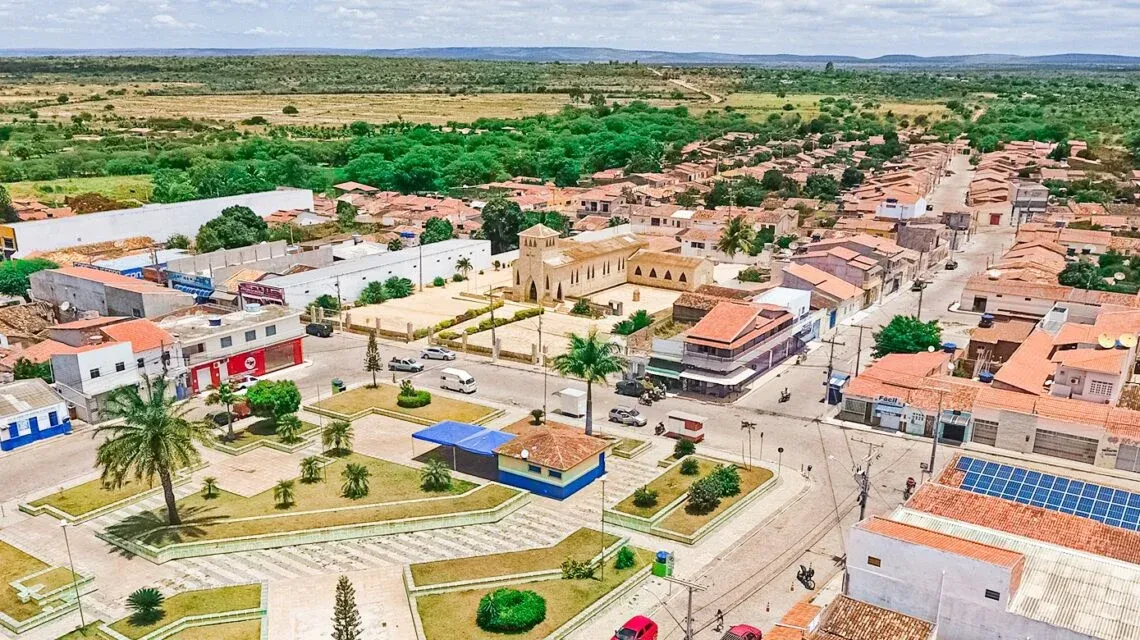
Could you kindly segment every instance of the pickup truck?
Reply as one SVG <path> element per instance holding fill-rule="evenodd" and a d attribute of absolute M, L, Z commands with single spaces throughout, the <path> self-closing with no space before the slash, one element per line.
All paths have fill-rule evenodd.
<path fill-rule="evenodd" d="M 423 371 L 424 365 L 413 358 L 392 358 L 388 364 L 389 371 L 401 371 L 417 373 Z"/>

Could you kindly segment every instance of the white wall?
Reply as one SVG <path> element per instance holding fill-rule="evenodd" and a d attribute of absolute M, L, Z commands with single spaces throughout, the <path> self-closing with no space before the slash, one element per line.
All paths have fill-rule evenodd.
<path fill-rule="evenodd" d="M 139 384 L 140 380 L 135 357 L 129 342 L 107 344 L 102 348 L 88 350 L 73 354 L 53 355 L 52 360 L 53 372 L 56 380 L 61 384 L 88 395 L 98 395 L 123 386 Z M 91 377 L 92 369 L 99 369 L 99 377 Z M 119 363 L 123 363 L 123 371 L 115 371 Z"/>
<path fill-rule="evenodd" d="M 247 206 L 259 215 L 266 216 L 279 210 L 298 209 L 313 209 L 313 195 L 311 191 L 298 189 L 284 189 L 274 191 L 169 204 L 154 204 L 136 208 L 81 215 L 71 217 L 15 223 L 7 226 L 16 231 L 17 247 L 14 257 L 22 257 L 33 251 L 42 251 L 138 236 L 148 236 L 157 241 L 164 241 L 174 234 L 183 234 L 193 238 L 202 224 L 216 217 L 227 207 L 238 205 Z"/>

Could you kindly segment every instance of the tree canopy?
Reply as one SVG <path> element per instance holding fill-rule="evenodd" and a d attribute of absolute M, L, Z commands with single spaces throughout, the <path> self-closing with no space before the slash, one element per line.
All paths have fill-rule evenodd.
<path fill-rule="evenodd" d="M 451 239 L 454 235 L 454 228 L 451 222 L 446 219 L 437 217 L 430 217 L 424 224 L 424 228 L 420 238 L 420 243 L 424 245 L 431 244 Z"/>
<path fill-rule="evenodd" d="M 29 259 L 14 259 L 0 262 L 0 293 L 11 296 L 21 296 L 26 300 L 30 300 L 29 295 L 30 286 L 29 275 L 42 270 L 58 268 L 57 264 L 48 260 L 40 258 L 33 258 Z"/>
<path fill-rule="evenodd" d="M 201 253 L 207 253 L 221 249 L 230 249 L 248 246 L 264 241 L 268 239 L 268 224 L 249 208 L 244 206 L 231 206 L 223 210 L 220 215 L 201 226 L 195 240 L 196 249 Z"/>
<path fill-rule="evenodd" d="M 891 353 L 917 353 L 926 350 L 930 347 L 941 348 L 941 327 L 937 321 L 921 322 L 915 316 L 895 315 L 891 321 L 878 332 L 873 333 L 875 344 L 873 355 L 878 358 Z"/>

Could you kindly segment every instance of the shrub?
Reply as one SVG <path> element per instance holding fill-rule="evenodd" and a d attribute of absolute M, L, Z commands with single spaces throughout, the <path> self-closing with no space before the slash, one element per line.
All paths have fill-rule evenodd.
<path fill-rule="evenodd" d="M 693 457 L 685 457 L 681 464 L 680 471 L 683 475 L 697 475 L 700 471 L 700 466 L 698 460 Z"/>
<path fill-rule="evenodd" d="M 442 340 L 454 340 L 459 338 L 460 334 L 456 332 L 452 331 L 441 331 L 436 335 Z"/>
<path fill-rule="evenodd" d="M 287 105 L 282 109 L 282 113 L 286 115 L 295 115 L 299 113 L 298 108 L 292 105 Z"/>
<path fill-rule="evenodd" d="M 636 564 L 636 558 L 634 552 L 628 546 L 622 546 L 616 555 L 614 564 L 614 568 L 619 570 L 631 568 Z"/>
<path fill-rule="evenodd" d="M 742 270 L 738 275 L 738 280 L 742 282 L 752 282 L 757 283 L 765 281 L 764 275 L 754 267 L 750 266 Z"/>
<path fill-rule="evenodd" d="M 512 321 L 518 321 L 537 316 L 543 314 L 543 309 L 540 307 L 536 308 L 529 308 L 520 310 L 515 312 L 512 317 Z"/>
<path fill-rule="evenodd" d="M 694 443 L 688 440 L 680 439 L 675 443 L 673 456 L 678 459 L 695 453 L 696 447 Z"/>
<path fill-rule="evenodd" d="M 563 579 L 594 579 L 597 568 L 592 562 L 584 561 L 579 561 L 572 558 L 568 558 L 561 565 Z"/>
<path fill-rule="evenodd" d="M 591 315 L 592 311 L 588 299 L 583 297 L 578 299 L 573 306 L 571 310 L 571 314 L 582 315 Z"/>
<path fill-rule="evenodd" d="M 212 476 L 203 479 L 203 497 L 206 499 L 213 499 L 217 494 L 217 478 Z"/>
<path fill-rule="evenodd" d="M 401 381 L 400 386 L 398 393 L 399 396 L 411 396 L 415 395 L 416 391 L 413 384 L 410 380 L 405 379 Z"/>
<path fill-rule="evenodd" d="M 720 503 L 720 496 L 713 480 L 709 477 L 704 477 L 694 483 L 690 486 L 685 509 L 688 513 L 701 515 L 709 513 L 718 507 Z"/>
<path fill-rule="evenodd" d="M 127 606 L 132 612 L 130 621 L 136 625 L 142 626 L 154 623 L 163 617 L 162 605 L 165 597 L 156 589 L 151 587 L 144 587 L 136 590 L 127 597 Z"/>
<path fill-rule="evenodd" d="M 466 279 L 462 274 L 458 273 L 457 273 L 452 276 L 453 283 L 454 281 L 455 283 L 462 282 Z"/>
<path fill-rule="evenodd" d="M 450 489 L 452 485 L 451 469 L 443 461 L 438 458 L 432 458 L 427 461 L 425 466 L 421 471 L 421 487 L 426 491 L 442 491 Z"/>
<path fill-rule="evenodd" d="M 740 493 L 741 489 L 740 485 L 741 481 L 737 468 L 733 465 L 723 465 L 718 467 L 706 478 L 720 497 L 727 497 L 734 496 Z"/>
<path fill-rule="evenodd" d="M 423 407 L 431 403 L 432 397 L 430 392 L 422 390 L 416 390 L 413 395 L 398 395 L 397 400 L 397 404 L 399 407 L 411 409 Z"/>
<path fill-rule="evenodd" d="M 484 596 L 479 602 L 476 618 L 477 625 L 484 631 L 506 633 L 519 633 L 527 631 L 543 621 L 546 616 L 546 604 L 544 599 L 533 591 L 521 591 L 513 589 L 500 588 Z"/>
<path fill-rule="evenodd" d="M 536 425 L 541 425 L 543 421 L 544 415 L 544 410 L 540 408 L 535 409 L 531 410 L 530 414 L 532 418 L 531 424 Z"/>
<path fill-rule="evenodd" d="M 433 286 L 438 287 L 442 287 L 446 285 L 446 280 L 442 277 L 438 276 L 433 279 Z"/>
<path fill-rule="evenodd" d="M 651 490 L 646 486 L 642 486 L 633 492 L 633 502 L 636 507 L 643 508 L 648 508 L 656 505 L 658 501 L 658 492 Z"/>

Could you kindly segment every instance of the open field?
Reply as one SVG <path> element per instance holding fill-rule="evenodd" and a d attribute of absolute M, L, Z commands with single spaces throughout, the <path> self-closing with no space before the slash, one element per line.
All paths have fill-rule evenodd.
<path fill-rule="evenodd" d="M 825 97 L 838 97 L 819 94 L 790 94 L 780 97 L 773 93 L 733 93 L 728 95 L 726 101 L 719 106 L 729 106 L 736 110 L 746 113 L 753 119 L 764 120 L 771 112 L 784 113 L 784 104 L 790 104 L 806 118 L 814 117 L 820 113 L 819 100 Z M 878 107 L 869 110 L 882 115 L 889 111 L 900 117 L 911 117 L 921 114 L 929 114 L 933 121 L 948 111 L 943 102 L 907 101 L 894 101 L 870 98 L 864 99 L 852 97 L 852 101 L 859 105 L 865 102 L 874 102 Z"/>
<path fill-rule="evenodd" d="M 416 602 L 423 625 L 426 640 L 448 640 L 460 638 L 467 640 L 491 640 L 506 637 L 528 640 L 544 638 L 594 602 L 616 588 L 652 561 L 652 551 L 630 547 L 635 552 L 636 562 L 633 567 L 622 570 L 614 570 L 612 560 L 608 560 L 603 580 L 550 580 L 512 584 L 511 588 L 534 591 L 546 600 L 546 619 L 528 632 L 508 635 L 483 631 L 475 625 L 475 616 L 479 601 L 490 589 L 484 588 L 418 597 Z"/>
<path fill-rule="evenodd" d="M 553 546 L 498 554 L 468 557 L 409 565 L 416 587 L 422 586 L 509 575 L 558 568 L 565 559 L 572 558 L 579 561 L 589 561 L 606 548 L 616 543 L 619 537 L 606 533 L 603 541 L 601 532 L 582 527 Z"/>
<path fill-rule="evenodd" d="M 82 193 L 95 192 L 116 200 L 144 204 L 150 201 L 152 190 L 151 176 L 147 175 L 69 178 L 55 180 L 12 182 L 4 185 L 13 199 L 29 198 L 38 200 L 46 204 L 62 206 L 66 197 Z"/>
<path fill-rule="evenodd" d="M 134 625 L 129 618 L 124 618 L 110 625 L 111 629 L 129 638 L 139 638 L 160 628 L 165 627 L 185 617 L 259 608 L 261 600 L 261 584 L 250 584 L 179 593 L 168 597 L 164 602 L 162 608 L 164 615 L 160 620 L 148 625 Z M 216 638 L 212 633 L 201 637 Z"/>
<path fill-rule="evenodd" d="M 471 423 L 489 416 L 494 410 L 484 405 L 461 401 L 438 394 L 433 394 L 431 403 L 426 406 L 412 409 L 400 407 L 396 404 L 399 388 L 389 384 L 380 384 L 377 388 L 359 387 L 333 396 L 314 404 L 318 408 L 346 415 L 352 415 L 374 407 L 380 408 L 394 413 L 412 416 L 433 422 L 448 420 Z"/>

